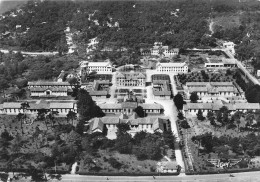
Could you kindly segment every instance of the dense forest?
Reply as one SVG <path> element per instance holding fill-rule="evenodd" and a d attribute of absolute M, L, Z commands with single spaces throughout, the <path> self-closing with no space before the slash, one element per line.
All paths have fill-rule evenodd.
<path fill-rule="evenodd" d="M 91 1 L 34 1 L 28 2 L 18 10 L 11 10 L 2 15 L 6 18 L 1 18 L 0 25 L 0 34 L 8 31 L 15 32 L 15 38 L 8 38 L 1 41 L 2 45 L 20 46 L 24 49 L 30 51 L 53 51 L 58 49 L 61 44 L 65 44 L 65 35 L 64 31 L 68 25 L 75 32 L 74 37 L 78 44 L 84 45 L 88 42 L 90 38 L 100 37 L 100 47 L 108 46 L 113 47 L 125 47 L 135 49 L 147 46 L 156 41 L 160 41 L 172 47 L 187 48 L 212 45 L 212 41 L 216 38 L 222 38 L 238 42 L 242 41 L 242 45 L 248 42 L 245 35 L 250 32 L 252 39 L 256 39 L 258 35 L 256 31 L 259 26 L 258 22 L 259 20 L 257 10 L 259 9 L 260 3 L 253 1 L 248 1 L 239 3 L 235 0 L 228 1 L 218 0 L 207 1 L 205 0 L 185 0 L 163 1 L 152 1 L 148 2 L 144 1 L 102 1 L 97 2 Z M 238 13 L 241 12 L 243 16 L 240 16 L 241 25 L 230 30 L 220 26 L 216 26 L 213 37 L 207 36 L 209 33 L 209 19 L 221 15 Z M 242 56 L 246 57 L 244 49 L 248 49 L 243 46 L 239 49 Z M 248 46 L 255 46 L 255 42 L 251 41 Z M 18 29 L 17 25 L 22 25 Z"/>

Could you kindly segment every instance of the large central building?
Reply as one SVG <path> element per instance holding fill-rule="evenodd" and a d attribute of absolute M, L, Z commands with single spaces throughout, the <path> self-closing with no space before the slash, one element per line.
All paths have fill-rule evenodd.
<path fill-rule="evenodd" d="M 119 72 L 116 76 L 116 80 L 117 86 L 121 86 L 134 87 L 132 86 L 139 87 L 144 87 L 145 85 L 146 79 L 146 75 L 144 73 L 138 72 L 140 73 L 133 72 L 129 72 L 125 73 Z"/>

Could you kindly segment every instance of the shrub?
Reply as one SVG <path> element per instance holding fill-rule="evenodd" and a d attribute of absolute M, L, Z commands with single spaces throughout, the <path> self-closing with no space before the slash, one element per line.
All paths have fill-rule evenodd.
<path fill-rule="evenodd" d="M 155 172 L 156 171 L 156 167 L 155 166 L 151 166 L 150 168 L 150 172 Z"/>
<path fill-rule="evenodd" d="M 108 163 L 114 168 L 119 169 L 121 168 L 122 164 L 115 159 L 115 158 L 112 157 L 108 159 Z"/>

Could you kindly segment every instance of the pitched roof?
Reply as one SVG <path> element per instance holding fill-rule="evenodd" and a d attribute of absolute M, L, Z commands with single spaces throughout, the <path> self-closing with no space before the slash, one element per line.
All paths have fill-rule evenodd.
<path fill-rule="evenodd" d="M 219 86 L 217 87 L 222 86 L 232 86 L 233 88 L 233 83 L 231 82 L 186 82 L 186 86 L 190 87 L 195 86 L 203 86 L 205 87 L 209 84 L 213 86 Z"/>
<path fill-rule="evenodd" d="M 147 76 L 143 73 L 129 72 L 125 73 L 119 72 L 121 73 L 118 73 L 116 77 L 119 78 L 123 78 L 127 80 L 134 80 L 138 79 L 142 78 L 140 79 L 145 79 L 146 77 Z"/>
<path fill-rule="evenodd" d="M 52 108 L 55 109 L 56 107 L 56 109 L 60 108 L 65 109 L 73 109 L 74 107 L 74 103 L 68 102 L 67 103 L 61 102 L 51 102 L 50 105 L 51 110 Z"/>
<path fill-rule="evenodd" d="M 125 78 L 124 74 L 120 72 L 117 74 L 117 78 Z"/>
<path fill-rule="evenodd" d="M 121 119 L 127 119 L 129 117 L 126 115 L 127 114 L 121 113 L 119 117 Z"/>
<path fill-rule="evenodd" d="M 200 109 L 209 110 L 218 110 L 222 107 L 224 106 L 228 108 L 230 110 L 252 110 L 250 109 L 255 110 L 260 109 L 260 104 L 258 103 L 239 103 L 229 104 L 231 103 L 224 104 L 221 102 L 217 102 L 215 103 L 187 103 L 184 108 L 184 110 L 190 110 L 188 109 L 196 110 Z"/>
<path fill-rule="evenodd" d="M 120 121 L 119 117 L 105 117 L 101 118 L 103 123 L 106 124 L 116 124 L 120 123 Z"/>
<path fill-rule="evenodd" d="M 3 104 L 0 104 L 0 110 L 3 109 Z"/>
<path fill-rule="evenodd" d="M 68 82 L 52 82 L 42 81 L 38 81 L 36 82 L 28 82 L 28 85 L 31 86 L 70 86 L 70 83 Z"/>
<path fill-rule="evenodd" d="M 94 118 L 92 128 L 91 126 L 91 131 L 97 130 L 98 129 L 102 131 L 103 131 L 104 125 L 104 124 L 101 120 L 100 118 Z"/>
<path fill-rule="evenodd" d="M 104 96 L 108 95 L 108 91 L 103 90 L 105 91 L 95 91 L 91 90 L 93 91 L 89 91 L 89 95 L 92 96 Z"/>
<path fill-rule="evenodd" d="M 171 93 L 168 80 L 154 80 L 153 82 L 154 86 L 158 84 L 160 87 L 161 88 L 153 87 L 153 94 L 156 96 L 164 95 L 165 96 L 170 96 L 171 94 Z"/>
<path fill-rule="evenodd" d="M 252 110 L 260 109 L 260 104 L 258 103 L 236 103 L 235 105 L 237 110 L 238 109 L 254 109 Z"/>
<path fill-rule="evenodd" d="M 122 108 L 136 108 L 137 107 L 137 103 L 135 102 L 122 102 L 121 105 Z"/>
<path fill-rule="evenodd" d="M 159 130 L 165 131 L 164 130 L 164 120 L 160 118 L 158 118 L 153 122 L 153 126 L 152 127 L 154 131 Z"/>
<path fill-rule="evenodd" d="M 164 129 L 162 124 L 161 126 L 161 123 L 155 123 L 157 122 L 164 122 L 164 119 L 160 118 L 158 119 L 158 117 L 135 118 L 130 118 L 124 119 L 122 116 L 121 118 L 117 117 L 112 117 L 106 116 L 108 117 L 98 118 L 96 119 L 98 119 L 104 123 L 102 124 L 115 124 L 115 125 L 119 123 L 126 123 L 134 125 L 142 125 L 149 124 L 154 125 L 152 124 L 158 125 L 153 127 L 158 128 L 158 126 L 163 129 Z M 96 118 L 94 118 L 89 121 L 90 123 L 91 124 Z M 159 120 L 157 121 L 155 120 Z"/>
<path fill-rule="evenodd" d="M 209 90 L 205 87 L 190 87 L 192 88 L 188 88 L 188 89 L 190 93 L 195 92 L 206 92 Z"/>
<path fill-rule="evenodd" d="M 109 85 L 109 81 L 107 80 L 102 80 L 98 81 L 100 80 L 95 80 L 93 84 L 92 90 L 90 90 L 88 91 L 91 96 L 94 96 L 99 95 L 104 96 L 108 95 L 108 91 L 106 90 L 99 90 L 99 85 L 101 84 L 105 85 Z"/>
<path fill-rule="evenodd" d="M 66 87 L 31 87 L 30 90 L 32 92 L 44 92 L 49 90 L 53 92 L 67 92 L 68 90 L 68 88 Z"/>
<path fill-rule="evenodd" d="M 142 108 L 146 110 L 147 109 L 163 109 L 163 106 L 160 104 L 140 104 L 138 105 L 142 107 Z"/>
<path fill-rule="evenodd" d="M 182 67 L 187 66 L 186 63 L 162 63 L 158 62 L 156 66 L 157 68 L 158 66 L 165 67 Z"/>
<path fill-rule="evenodd" d="M 16 108 L 21 108 L 21 103 L 17 102 L 4 102 L 3 105 L 4 110 L 6 108 L 13 108 L 18 109 Z"/>
<path fill-rule="evenodd" d="M 29 107 L 30 105 L 29 109 L 35 110 L 42 109 L 50 109 L 50 103 L 46 101 L 42 100 L 39 102 L 33 103 L 29 103 Z"/>
<path fill-rule="evenodd" d="M 104 103 L 106 104 L 99 104 L 99 107 L 102 109 L 122 109 L 121 104 L 110 104 Z"/>
<path fill-rule="evenodd" d="M 111 67 L 112 66 L 110 62 L 88 62 L 88 66 L 91 67 Z"/>
<path fill-rule="evenodd" d="M 222 61 L 224 64 L 236 64 L 236 59 L 231 59 L 223 58 Z"/>

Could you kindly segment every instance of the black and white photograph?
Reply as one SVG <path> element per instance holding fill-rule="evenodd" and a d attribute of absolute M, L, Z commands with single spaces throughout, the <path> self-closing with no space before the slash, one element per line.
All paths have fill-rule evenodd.
<path fill-rule="evenodd" d="M 154 182 L 260 182 L 260 0 L 0 0 L 0 182 Z"/>

